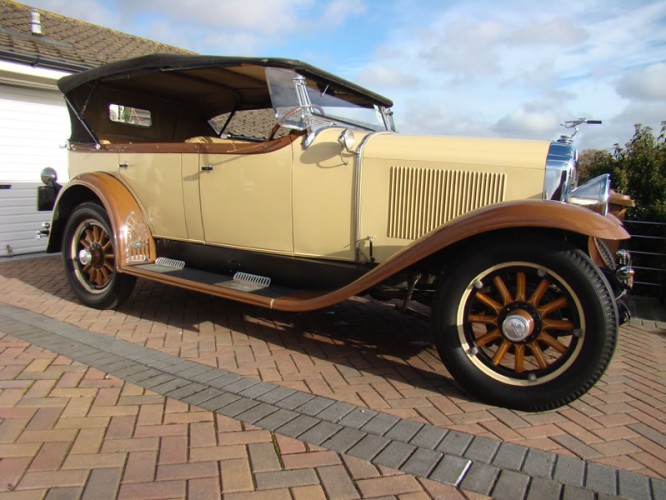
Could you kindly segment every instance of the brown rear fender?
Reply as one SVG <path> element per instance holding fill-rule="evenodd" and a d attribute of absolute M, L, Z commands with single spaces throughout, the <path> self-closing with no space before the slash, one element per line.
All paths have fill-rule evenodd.
<path fill-rule="evenodd" d="M 131 241 L 132 234 L 130 225 L 135 228 L 139 227 L 144 236 L 144 252 L 147 258 L 143 262 L 154 260 L 156 255 L 154 243 L 143 211 L 137 201 L 122 182 L 110 174 L 101 172 L 82 174 L 72 179 L 62 188 L 56 201 L 56 211 L 54 215 L 54 219 L 58 218 L 58 225 L 64 227 L 71 212 L 79 204 L 97 198 L 105 209 L 111 225 L 113 233 L 116 263 L 116 267 L 122 272 L 123 267 L 129 263 L 132 255 L 136 254 L 135 249 L 130 248 L 135 241 Z M 60 248 L 60 241 L 49 241 L 49 246 L 53 248 Z M 55 238 L 62 236 L 54 234 Z"/>
<path fill-rule="evenodd" d="M 514 229 L 546 229 L 578 234 L 589 237 L 611 240 L 622 240 L 630 237 L 617 218 L 611 216 L 605 217 L 584 208 L 559 202 L 534 200 L 510 202 L 486 207 L 469 213 L 427 234 L 401 250 L 357 280 L 337 290 L 321 294 L 298 295 L 272 300 L 270 304 L 271 308 L 290 311 L 303 311 L 317 309 L 329 306 L 356 295 L 378 284 L 405 269 L 455 244 L 472 237 L 499 230 Z"/>

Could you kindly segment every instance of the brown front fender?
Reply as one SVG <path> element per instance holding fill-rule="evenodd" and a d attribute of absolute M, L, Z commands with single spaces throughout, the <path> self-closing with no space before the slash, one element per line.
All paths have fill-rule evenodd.
<path fill-rule="evenodd" d="M 271 300 L 270 308 L 292 311 L 301 311 L 317 309 L 329 306 L 365 291 L 418 262 L 450 246 L 474 236 L 499 230 L 532 228 L 558 230 L 606 240 L 617 240 L 628 239 L 629 235 L 623 227 L 618 219 L 613 216 L 604 217 L 585 208 L 554 201 L 517 201 L 485 207 L 469 213 L 431 232 L 412 243 L 357 280 L 337 290 L 321 294 L 299 295 Z"/>
<path fill-rule="evenodd" d="M 146 235 L 145 248 L 147 256 L 146 261 L 151 261 L 155 259 L 155 247 L 142 210 L 138 203 L 123 183 L 109 173 L 97 172 L 82 174 L 72 179 L 61 189 L 56 203 L 57 211 L 63 219 L 60 224 L 64 225 L 69 214 L 62 214 L 62 206 L 68 206 L 70 212 L 81 202 L 90 201 L 90 197 L 83 194 L 84 192 L 93 193 L 102 204 L 109 218 L 113 234 L 114 246 L 116 250 L 116 266 L 121 272 L 133 252 L 129 247 L 128 220 L 134 225 L 144 226 Z"/>

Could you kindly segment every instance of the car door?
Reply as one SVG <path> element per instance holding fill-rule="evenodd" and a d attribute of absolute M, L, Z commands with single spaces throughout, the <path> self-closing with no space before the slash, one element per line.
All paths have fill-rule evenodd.
<path fill-rule="evenodd" d="M 225 150 L 225 145 L 213 145 L 200 153 L 199 160 L 199 178 L 203 229 L 206 243 L 245 249 L 292 255 L 293 251 L 292 196 L 292 149 L 287 146 L 268 152 L 262 152 L 251 144 L 234 144 L 231 152 L 216 153 L 216 148 Z"/>
<path fill-rule="evenodd" d="M 341 155 L 341 147 L 337 139 L 343 129 L 331 128 L 318 133 L 316 139 L 308 148 L 304 148 L 301 141 L 297 141 L 292 144 L 294 151 L 294 253 L 299 256 L 351 261 L 355 259 L 354 236 L 354 178 L 356 165 L 354 155 Z"/>
<path fill-rule="evenodd" d="M 153 151 L 154 147 L 149 145 L 144 146 L 136 145 L 133 152 L 129 146 L 118 157 L 118 172 L 120 177 L 130 188 L 135 196 L 146 212 L 154 237 L 161 237 L 179 239 L 188 239 L 188 234 L 183 199 L 182 155 L 180 152 L 166 153 Z"/>

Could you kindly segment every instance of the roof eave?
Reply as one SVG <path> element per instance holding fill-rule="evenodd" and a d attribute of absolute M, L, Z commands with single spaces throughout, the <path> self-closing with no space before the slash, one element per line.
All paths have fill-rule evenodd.
<path fill-rule="evenodd" d="M 90 70 L 93 66 L 74 63 L 42 57 L 43 56 L 32 54 L 23 54 L 11 51 L 0 49 L 0 59 L 13 62 L 29 65 L 35 67 L 39 67 L 69 72 L 80 72 Z"/>

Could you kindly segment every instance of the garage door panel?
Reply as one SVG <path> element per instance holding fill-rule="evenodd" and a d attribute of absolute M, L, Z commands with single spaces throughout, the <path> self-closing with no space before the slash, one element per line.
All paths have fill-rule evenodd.
<path fill-rule="evenodd" d="M 60 92 L 0 84 L 0 188 L 0 218 L 0 256 L 37 252 L 45 250 L 46 240 L 35 240 L 35 235 L 42 222 L 50 220 L 52 213 L 36 211 L 36 196 L 41 170 L 48 166 L 57 170 L 60 181 L 67 181 L 67 152 L 63 147 L 70 135 L 69 115 Z"/>

